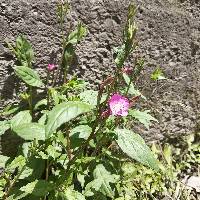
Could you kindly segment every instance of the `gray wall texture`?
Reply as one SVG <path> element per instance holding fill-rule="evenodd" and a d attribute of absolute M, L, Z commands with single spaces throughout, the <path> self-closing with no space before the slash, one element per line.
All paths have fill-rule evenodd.
<path fill-rule="evenodd" d="M 200 2 L 197 0 L 136 0 L 135 3 L 139 6 L 136 18 L 137 24 L 139 28 L 138 32 L 139 48 L 132 57 L 136 56 L 145 57 L 146 62 L 145 69 L 141 75 L 140 88 L 144 95 L 148 96 L 148 101 L 145 103 L 148 109 L 152 108 L 152 113 L 160 122 L 154 124 L 148 132 L 142 126 L 140 132 L 143 132 L 147 140 L 157 139 L 161 139 L 168 135 L 178 136 L 199 130 L 200 118 L 200 52 L 199 48 L 200 42 Z M 0 0 L 0 88 L 1 98 L 0 107 L 14 101 L 18 98 L 16 87 L 17 80 L 12 72 L 13 59 L 9 52 L 4 46 L 4 41 L 7 37 L 10 41 L 15 41 L 16 37 L 21 33 L 27 36 L 34 48 L 36 57 L 35 68 L 43 75 L 49 62 L 57 62 L 56 58 L 60 51 L 60 32 L 55 10 L 57 1 L 55 0 Z M 77 63 L 73 68 L 73 72 L 88 80 L 95 85 L 100 82 L 102 78 L 113 72 L 115 66 L 112 57 L 112 48 L 119 45 L 121 42 L 122 30 L 126 17 L 129 0 L 71 0 L 71 12 L 66 23 L 66 31 L 69 27 L 71 22 L 72 27 L 76 26 L 78 19 L 87 25 L 89 32 L 86 38 L 78 45 L 76 50 L 77 56 Z M 168 79 L 157 82 L 150 81 L 150 75 L 157 66 L 160 66 Z"/>

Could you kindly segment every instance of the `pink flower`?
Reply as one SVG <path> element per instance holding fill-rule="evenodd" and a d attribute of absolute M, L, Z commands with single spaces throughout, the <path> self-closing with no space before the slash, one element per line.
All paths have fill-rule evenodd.
<path fill-rule="evenodd" d="M 129 100 L 126 98 L 118 94 L 113 94 L 109 101 L 109 105 L 111 112 L 112 115 L 117 116 L 127 116 L 128 114 L 129 104 Z"/>
<path fill-rule="evenodd" d="M 56 69 L 56 65 L 52 64 L 48 64 L 48 68 L 47 68 L 49 72 L 50 72 Z"/>
<path fill-rule="evenodd" d="M 133 73 L 133 69 L 130 67 L 124 67 L 122 70 L 122 72 L 128 74 L 126 75 L 131 75 Z"/>

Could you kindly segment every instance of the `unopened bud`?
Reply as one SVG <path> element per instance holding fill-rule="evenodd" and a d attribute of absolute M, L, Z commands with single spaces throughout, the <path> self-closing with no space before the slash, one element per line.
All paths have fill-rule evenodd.
<path fill-rule="evenodd" d="M 102 119 L 107 118 L 110 116 L 111 112 L 108 108 L 107 110 L 106 110 L 101 113 L 101 117 Z"/>
<path fill-rule="evenodd" d="M 133 72 L 133 68 L 129 67 L 124 67 L 122 70 L 122 72 L 128 75 L 131 75 Z"/>
<path fill-rule="evenodd" d="M 104 87 L 112 83 L 114 79 L 113 77 L 108 77 L 106 80 L 101 83 L 100 88 L 101 92 L 104 88 Z"/>
<path fill-rule="evenodd" d="M 48 67 L 47 68 L 49 72 L 53 71 L 57 68 L 55 64 L 48 64 Z"/>
<path fill-rule="evenodd" d="M 138 101 L 141 96 L 141 95 L 137 96 L 136 96 L 130 99 L 130 107 L 134 106 L 137 101 Z"/>

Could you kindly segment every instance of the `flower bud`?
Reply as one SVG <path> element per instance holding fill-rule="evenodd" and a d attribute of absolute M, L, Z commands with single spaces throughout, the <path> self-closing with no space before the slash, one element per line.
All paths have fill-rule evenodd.
<path fill-rule="evenodd" d="M 48 67 L 47 68 L 49 72 L 54 71 L 56 69 L 56 65 L 54 64 L 48 64 Z"/>
<path fill-rule="evenodd" d="M 130 67 L 124 67 L 122 70 L 122 72 L 128 74 L 126 75 L 131 75 L 133 73 L 133 69 Z"/>
<path fill-rule="evenodd" d="M 102 119 L 107 118 L 109 117 L 111 113 L 109 109 L 106 109 L 108 110 L 104 110 L 101 114 L 101 117 Z"/>

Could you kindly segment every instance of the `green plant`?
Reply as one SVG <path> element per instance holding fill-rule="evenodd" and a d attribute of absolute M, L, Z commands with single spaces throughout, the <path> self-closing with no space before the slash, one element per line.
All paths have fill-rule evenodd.
<path fill-rule="evenodd" d="M 127 20 L 124 32 L 122 45 L 116 49 L 114 58 L 116 66 L 114 76 L 110 76 L 99 85 L 99 91 L 85 90 L 85 82 L 76 77 L 68 79 L 68 70 L 75 54 L 76 45 L 85 37 L 87 30 L 83 24 L 79 23 L 75 30 L 66 35 L 64 33 L 64 20 L 69 8 L 68 3 L 62 2 L 58 7 L 58 16 L 61 28 L 62 46 L 61 60 L 57 67 L 54 63 L 48 64 L 46 85 L 31 64 L 34 62 L 32 47 L 23 35 L 18 37 L 15 45 L 7 44 L 17 58 L 17 65 L 13 68 L 17 76 L 26 84 L 27 88 L 21 96 L 22 100 L 27 102 L 28 107 L 15 109 L 6 108 L 1 114 L 6 119 L 0 123 L 0 135 L 8 130 L 22 138 L 24 141 L 19 150 L 19 154 L 14 158 L 0 156 L 4 170 L 1 175 L 0 186 L 2 199 L 47 199 L 51 200 L 60 199 L 81 199 L 113 199 L 126 196 L 123 186 L 123 178 L 124 174 L 123 167 L 128 160 L 129 164 L 133 159 L 158 172 L 159 165 L 150 149 L 145 143 L 141 136 L 128 129 L 127 121 L 134 118 L 144 124 L 147 129 L 152 121 L 157 121 L 146 111 L 141 111 L 135 108 L 135 102 L 144 97 L 136 88 L 134 84 L 143 68 L 144 60 L 137 59 L 134 66 L 127 72 L 124 66 L 129 54 L 138 46 L 135 38 L 137 29 L 134 20 L 136 9 L 134 5 L 130 3 Z M 45 97 L 38 100 L 37 96 L 38 88 Z M 59 71 L 62 75 L 62 80 L 58 80 Z"/>
<path fill-rule="evenodd" d="M 166 198 L 183 200 L 198 199 L 198 195 L 193 188 L 188 188 L 184 181 L 183 181 L 186 177 L 194 175 L 199 176 L 200 153 L 199 134 L 192 134 L 182 138 L 179 137 L 179 141 L 175 145 L 169 141 L 164 141 L 161 143 L 153 143 L 151 148 L 159 162 L 160 171 L 158 173 L 153 170 L 142 165 L 140 163 L 124 162 L 122 166 L 123 174 L 122 185 L 124 186 L 119 185 L 121 192 L 125 191 L 125 196 L 123 197 L 117 198 L 117 200 L 138 200 L 161 199 Z"/>

